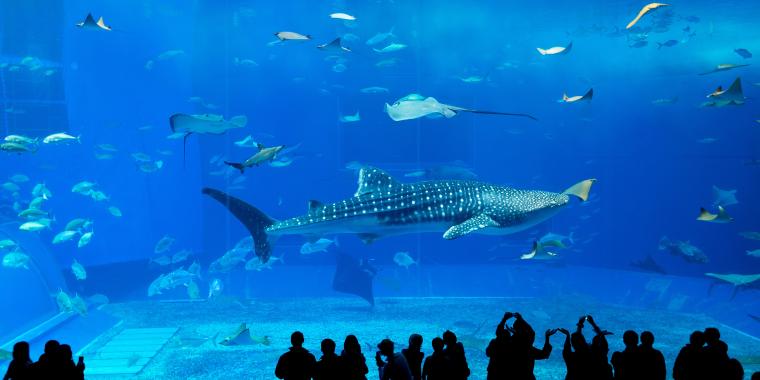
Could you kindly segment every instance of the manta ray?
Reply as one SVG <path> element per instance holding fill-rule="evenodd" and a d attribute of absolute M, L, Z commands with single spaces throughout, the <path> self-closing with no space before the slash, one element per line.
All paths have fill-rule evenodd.
<path fill-rule="evenodd" d="M 441 180 L 402 184 L 381 169 L 365 166 L 359 170 L 358 188 L 352 197 L 330 204 L 324 204 L 316 200 L 309 201 L 306 214 L 280 221 L 271 218 L 263 212 L 241 200 L 216 189 L 204 188 L 202 192 L 224 205 L 249 231 L 254 241 L 255 253 L 264 264 L 269 259 L 274 243 L 279 236 L 293 234 L 314 238 L 327 234 L 357 234 L 366 244 L 384 236 L 423 232 L 443 232 L 443 238 L 448 240 L 455 239 L 474 233 L 494 235 L 505 235 L 524 230 L 552 217 L 570 203 L 571 197 L 586 201 L 594 179 L 583 180 L 560 193 L 535 190 L 523 190 L 480 182 L 463 180 Z"/>
<path fill-rule="evenodd" d="M 702 106 L 711 107 L 722 107 L 728 105 L 743 105 L 745 102 L 745 98 L 743 94 L 740 77 L 739 79 L 738 76 L 728 89 L 724 90 L 721 85 L 711 94 L 707 95 L 708 101 L 702 104 Z"/>
<path fill-rule="evenodd" d="M 450 118 L 455 116 L 460 112 L 467 112 L 472 113 L 526 117 L 534 120 L 538 120 L 529 114 L 519 113 L 511 113 L 488 111 L 469 109 L 445 104 L 438 102 L 434 97 L 424 97 L 418 94 L 411 94 L 394 102 L 393 105 L 385 104 L 385 109 L 391 119 L 395 121 L 411 120 L 427 116 L 431 116 L 435 115 Z"/>
<path fill-rule="evenodd" d="M 112 29 L 111 27 L 106 25 L 102 16 L 101 16 L 96 22 L 91 13 L 88 13 L 84 21 L 77 23 L 76 26 L 80 28 L 85 29 L 100 30 L 111 31 Z"/>
<path fill-rule="evenodd" d="M 564 93 L 562 99 L 558 101 L 561 103 L 572 103 L 584 101 L 591 101 L 593 97 L 593 88 L 591 88 L 583 95 L 568 96 L 566 93 Z"/>

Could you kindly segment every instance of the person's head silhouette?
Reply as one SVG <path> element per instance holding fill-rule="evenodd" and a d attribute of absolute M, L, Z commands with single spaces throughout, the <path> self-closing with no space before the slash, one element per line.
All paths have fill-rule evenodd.
<path fill-rule="evenodd" d="M 454 346 L 457 342 L 457 338 L 454 332 L 450 331 L 451 330 L 447 330 L 442 334 L 442 338 L 445 344 L 449 347 Z"/>
<path fill-rule="evenodd" d="M 389 357 L 393 355 L 394 351 L 394 343 L 389 339 L 383 339 L 377 346 L 381 354 Z"/>
<path fill-rule="evenodd" d="M 13 360 L 23 362 L 27 362 L 31 360 L 29 350 L 30 352 L 29 342 L 21 341 L 14 344 L 12 354 Z"/>
<path fill-rule="evenodd" d="M 291 343 L 293 347 L 297 347 L 298 348 L 302 347 L 302 346 L 304 342 L 304 335 L 300 331 L 296 331 L 291 334 Z"/>
<path fill-rule="evenodd" d="M 628 330 L 624 332 L 623 337 L 623 341 L 626 348 L 634 348 L 638 346 L 639 341 L 639 337 L 637 333 L 632 330 Z"/>
<path fill-rule="evenodd" d="M 423 337 L 419 334 L 411 334 L 409 338 L 409 344 L 408 346 L 409 350 L 414 351 L 420 351 L 422 347 L 423 341 Z"/>
<path fill-rule="evenodd" d="M 652 332 L 648 331 L 643 331 L 640 336 L 641 344 L 644 347 L 651 348 L 653 345 L 655 338 Z"/>
<path fill-rule="evenodd" d="M 695 347 L 701 347 L 705 344 L 705 340 L 704 333 L 701 331 L 694 331 L 690 336 L 690 345 L 694 346 Z"/>
<path fill-rule="evenodd" d="M 346 352 L 359 353 L 361 353 L 361 346 L 356 336 L 354 335 L 347 335 L 344 341 L 344 346 L 343 350 Z"/>
<path fill-rule="evenodd" d="M 333 355 L 335 352 L 336 344 L 333 340 L 328 338 L 321 341 L 321 350 L 323 354 L 324 355 Z"/>
<path fill-rule="evenodd" d="M 710 328 L 706 328 L 704 332 L 704 336 L 705 340 L 708 345 L 713 345 L 717 343 L 720 339 L 720 332 L 717 328 L 713 327 L 708 327 Z"/>
<path fill-rule="evenodd" d="M 432 347 L 434 352 L 440 352 L 442 351 L 444 347 L 444 343 L 443 339 L 439 337 L 435 337 L 432 341 Z"/>

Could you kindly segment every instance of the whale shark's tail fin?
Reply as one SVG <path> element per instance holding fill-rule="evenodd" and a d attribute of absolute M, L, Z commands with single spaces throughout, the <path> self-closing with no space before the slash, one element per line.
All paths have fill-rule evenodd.
<path fill-rule="evenodd" d="M 589 194 L 591 187 L 596 180 L 597 179 L 588 179 L 575 184 L 563 192 L 563 194 L 576 196 L 583 201 L 588 200 Z"/>
<path fill-rule="evenodd" d="M 207 195 L 216 200 L 226 207 L 239 221 L 245 225 L 252 237 L 254 242 L 255 253 L 260 259 L 261 263 L 266 263 L 271 255 L 273 240 L 266 232 L 266 228 L 277 222 L 269 217 L 261 211 L 241 200 L 216 189 L 208 188 L 203 188 L 202 193 Z"/>

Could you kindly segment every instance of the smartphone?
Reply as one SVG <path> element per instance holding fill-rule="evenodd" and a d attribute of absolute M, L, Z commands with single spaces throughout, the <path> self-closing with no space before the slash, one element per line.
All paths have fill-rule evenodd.
<path fill-rule="evenodd" d="M 79 356 L 78 360 L 80 364 L 81 363 L 82 363 L 84 359 L 84 358 L 83 356 Z"/>

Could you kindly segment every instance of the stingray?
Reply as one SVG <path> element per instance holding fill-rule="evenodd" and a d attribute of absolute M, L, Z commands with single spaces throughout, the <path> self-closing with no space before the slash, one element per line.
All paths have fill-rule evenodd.
<path fill-rule="evenodd" d="M 341 38 L 339 37 L 334 39 L 334 40 L 330 42 L 325 44 L 319 45 L 316 47 L 322 50 L 330 51 L 351 52 L 351 50 L 343 46 L 342 47 Z"/>
<path fill-rule="evenodd" d="M 244 127 L 247 123 L 247 117 L 243 115 L 235 116 L 229 120 L 225 120 L 221 115 L 208 114 L 196 115 L 178 113 L 171 116 L 169 120 L 171 129 L 174 135 L 184 134 L 183 139 L 183 161 L 184 159 L 187 137 L 194 133 L 197 134 L 208 134 L 219 135 L 224 134 L 227 130 Z"/>
<path fill-rule="evenodd" d="M 250 331 L 247 327 L 246 323 L 241 323 L 241 325 L 231 334 L 223 339 L 219 344 L 225 346 L 230 346 L 253 345 L 257 343 L 251 338 Z"/>
<path fill-rule="evenodd" d="M 743 94 L 740 78 L 736 78 L 729 88 L 724 91 L 721 85 L 712 93 L 706 96 L 710 99 L 701 106 L 716 107 L 722 107 L 728 105 L 743 105 L 745 102 L 745 98 Z"/>
<path fill-rule="evenodd" d="M 731 222 L 735 219 L 729 215 L 722 206 L 718 206 L 718 210 L 717 214 L 711 213 L 704 208 L 701 208 L 699 216 L 697 218 L 698 221 L 710 222 L 715 223 L 727 223 Z"/>
<path fill-rule="evenodd" d="M 96 21 L 89 12 L 84 21 L 77 23 L 76 26 L 83 29 L 87 29 L 102 30 L 111 31 L 112 29 L 111 27 L 106 25 L 102 16 Z"/>
<path fill-rule="evenodd" d="M 727 206 L 737 204 L 739 203 L 736 198 L 736 194 L 737 190 L 727 190 L 721 189 L 713 185 L 713 195 L 714 199 L 713 206 Z"/>
<path fill-rule="evenodd" d="M 425 98 L 417 94 L 411 94 L 396 101 L 393 105 L 385 104 L 385 109 L 391 119 L 395 121 L 411 120 L 427 116 L 443 116 L 447 118 L 453 117 L 460 112 L 468 112 L 473 113 L 525 117 L 535 120 L 538 120 L 529 114 L 474 110 L 445 104 L 438 102 L 435 98 L 431 97 Z"/>
<path fill-rule="evenodd" d="M 651 255 L 647 255 L 644 259 L 639 260 L 630 262 L 629 265 L 633 267 L 638 268 L 644 271 L 658 273 L 663 275 L 667 274 L 665 270 L 657 263 L 655 261 Z"/>
<path fill-rule="evenodd" d="M 358 260 L 347 254 L 343 253 L 338 253 L 337 258 L 337 264 L 332 286 L 335 291 L 356 295 L 366 300 L 371 306 L 375 305 L 373 289 L 373 280 L 377 272 L 377 270 L 364 260 Z"/>
<path fill-rule="evenodd" d="M 556 253 L 546 250 L 544 246 L 537 241 L 534 241 L 532 251 L 526 254 L 521 255 L 520 259 L 525 260 L 551 260 L 559 258 Z"/>
<path fill-rule="evenodd" d="M 725 71 L 733 69 L 742 67 L 749 66 L 749 64 L 719 64 L 713 70 L 706 72 L 698 74 L 701 75 L 706 75 L 718 72 Z"/>
<path fill-rule="evenodd" d="M 585 101 L 591 101 L 593 97 L 593 88 L 590 88 L 584 95 L 580 95 L 570 96 L 570 97 L 565 93 L 560 101 L 560 102 L 565 103 L 571 103 Z"/>

